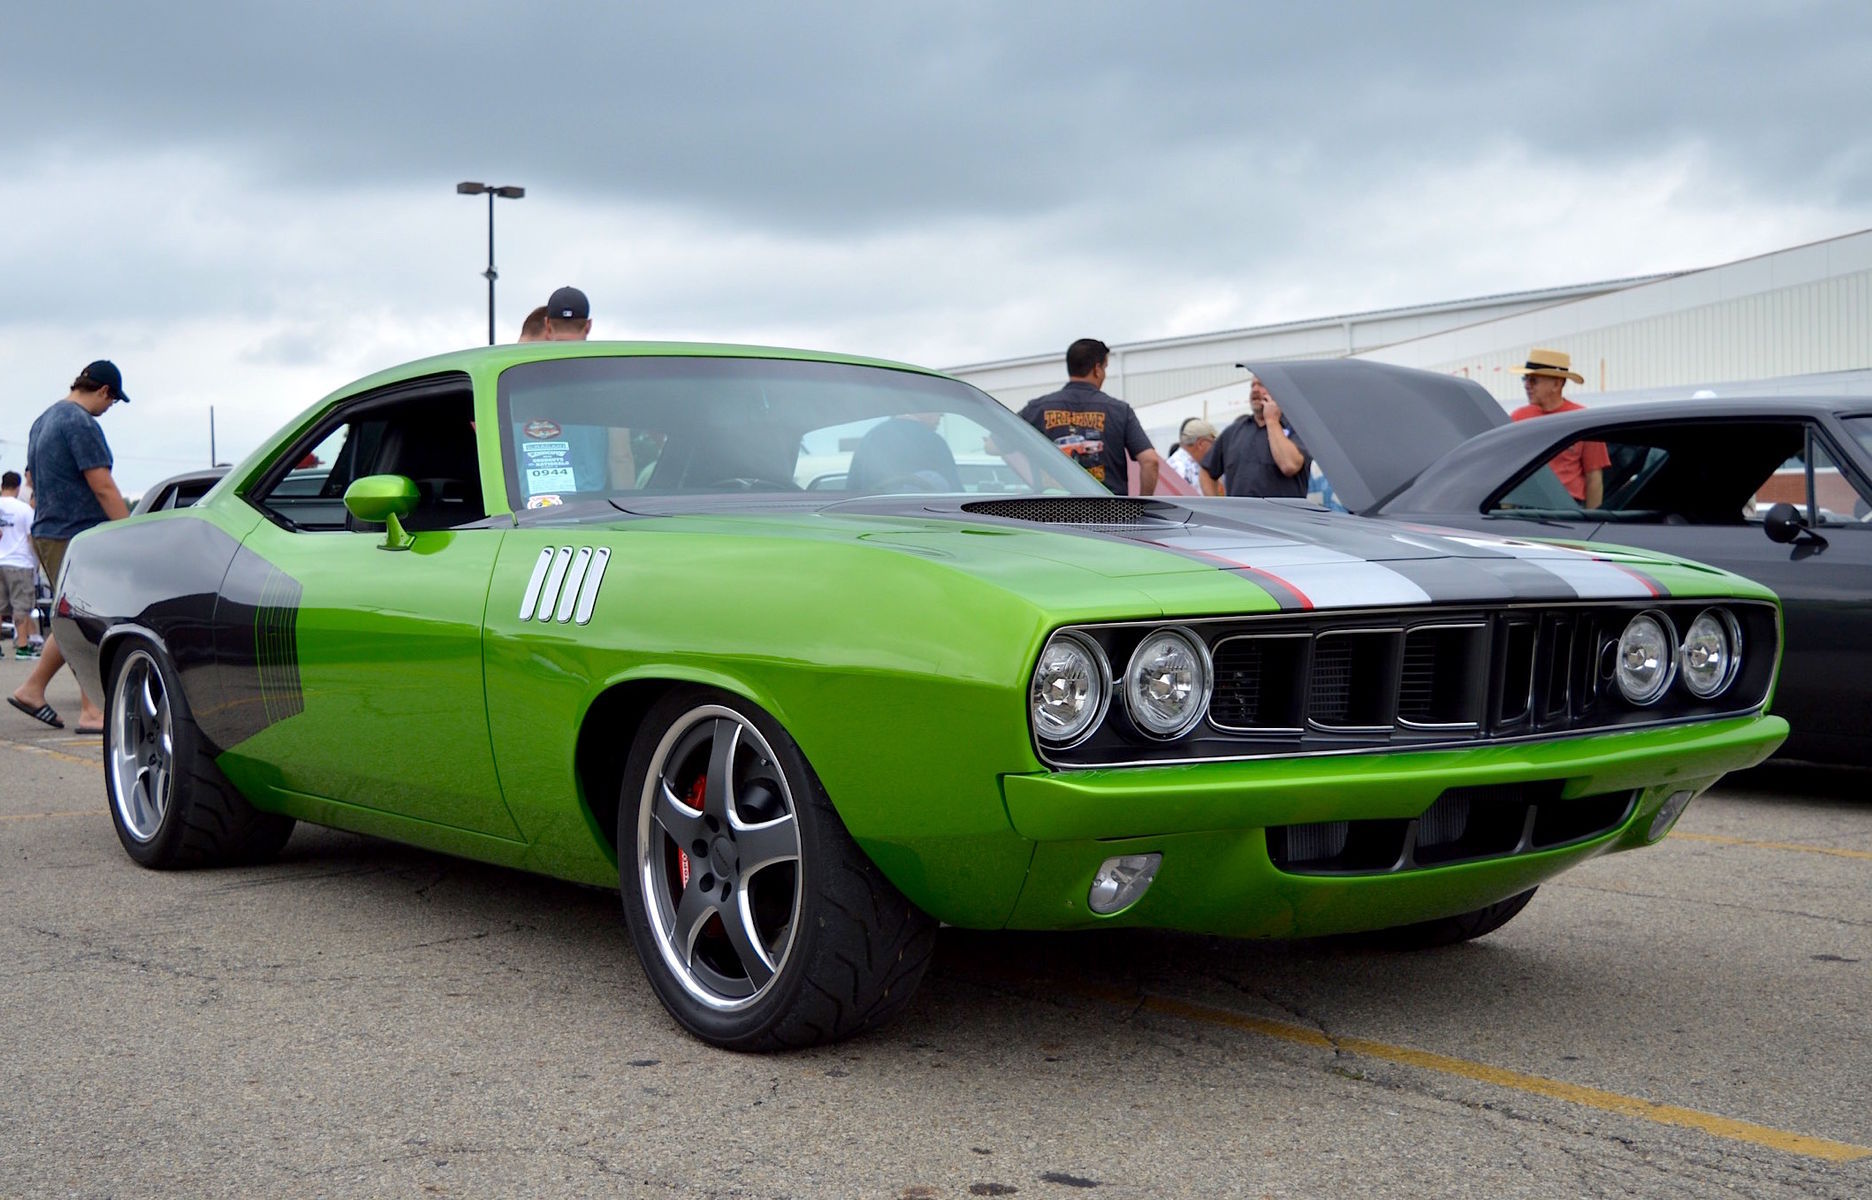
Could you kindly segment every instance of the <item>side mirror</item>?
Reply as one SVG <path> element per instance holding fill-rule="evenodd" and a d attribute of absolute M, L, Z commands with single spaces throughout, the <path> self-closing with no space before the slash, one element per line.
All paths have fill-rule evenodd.
<path fill-rule="evenodd" d="M 346 509 L 359 521 L 386 524 L 386 538 L 381 548 L 388 550 L 408 550 L 414 538 L 402 528 L 400 519 L 414 510 L 420 498 L 419 489 L 411 479 L 398 475 L 373 475 L 359 478 L 346 489 L 343 499 Z"/>
<path fill-rule="evenodd" d="M 1771 541 L 1782 544 L 1791 544 L 1803 538 L 1825 545 L 1824 539 L 1811 530 L 1797 508 L 1790 503 L 1782 502 L 1773 505 L 1763 517 L 1763 531 Z"/>

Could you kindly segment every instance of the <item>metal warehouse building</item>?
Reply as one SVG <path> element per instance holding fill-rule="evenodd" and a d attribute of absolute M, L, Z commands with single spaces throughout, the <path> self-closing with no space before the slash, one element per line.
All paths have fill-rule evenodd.
<path fill-rule="evenodd" d="M 1533 345 L 1565 350 L 1588 383 L 1568 390 L 1578 401 L 1667 399 L 1706 389 L 1723 394 L 1872 394 L 1872 229 L 1700 270 L 1328 317 L 1137 343 L 1115 344 L 1105 390 L 1132 403 L 1157 446 L 1167 451 L 1183 418 L 1200 414 L 1220 425 L 1247 410 L 1247 384 L 1237 362 L 1260 359 L 1360 358 L 1458 374 L 1475 379 L 1509 407 L 1522 403 L 1521 377 L 1512 372 Z M 1063 346 L 1032 356 L 950 369 L 1015 409 L 1064 383 Z"/>

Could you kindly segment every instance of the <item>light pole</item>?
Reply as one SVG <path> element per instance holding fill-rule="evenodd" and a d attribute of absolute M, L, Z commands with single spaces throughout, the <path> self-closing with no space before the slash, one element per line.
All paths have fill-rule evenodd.
<path fill-rule="evenodd" d="M 498 276 L 494 261 L 494 201 L 496 197 L 516 199 L 525 196 L 525 188 L 518 186 L 495 186 L 473 181 L 465 181 L 457 184 L 457 194 L 470 195 L 486 194 L 488 198 L 488 266 L 483 274 L 488 282 L 488 344 L 492 346 L 495 342 L 495 283 Z"/>

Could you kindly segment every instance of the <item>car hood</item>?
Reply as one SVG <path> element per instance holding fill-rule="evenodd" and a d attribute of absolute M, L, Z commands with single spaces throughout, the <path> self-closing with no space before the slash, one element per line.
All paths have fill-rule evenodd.
<path fill-rule="evenodd" d="M 1510 422 L 1505 410 L 1486 390 L 1469 379 L 1433 372 L 1350 359 L 1309 362 L 1244 362 L 1265 385 L 1330 482 L 1338 499 L 1354 512 L 1369 512 L 1411 482 L 1425 467 L 1471 437 Z"/>
<path fill-rule="evenodd" d="M 1561 601 L 1580 599 L 1645 599 L 1669 593 L 1658 574 L 1678 568 L 1675 560 L 1639 553 L 1511 539 L 1337 514 L 1305 503 L 1220 499 L 1169 501 L 1121 497 L 1036 497 L 965 501 L 868 498 L 807 507 L 776 504 L 677 517 L 684 533 L 715 532 L 844 541 L 920 556 L 1053 606 L 1065 596 L 1083 604 L 1147 602 L 1165 612 L 1201 613 Z"/>

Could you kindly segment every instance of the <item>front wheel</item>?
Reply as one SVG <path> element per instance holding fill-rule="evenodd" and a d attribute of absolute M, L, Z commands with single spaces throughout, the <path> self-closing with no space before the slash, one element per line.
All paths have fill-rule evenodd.
<path fill-rule="evenodd" d="M 257 862 L 275 855 L 284 845 L 294 826 L 293 819 L 255 809 L 218 770 L 191 715 L 166 654 L 155 645 L 138 641 L 119 653 L 110 668 L 103 738 L 106 782 L 112 817 L 120 842 L 133 860 L 151 869 Z"/>
<path fill-rule="evenodd" d="M 653 706 L 633 746 L 619 808 L 620 881 L 628 926 L 649 982 L 668 1011 L 691 1033 L 722 1048 L 766 1051 L 839 1040 L 889 1020 L 908 1003 L 933 951 L 935 923 L 899 892 L 853 842 L 797 745 L 769 715 L 738 697 L 707 689 L 684 688 Z"/>

